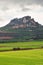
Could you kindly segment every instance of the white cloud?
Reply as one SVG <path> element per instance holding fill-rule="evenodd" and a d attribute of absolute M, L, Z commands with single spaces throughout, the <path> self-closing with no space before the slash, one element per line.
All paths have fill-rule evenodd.
<path fill-rule="evenodd" d="M 31 17 L 36 19 L 35 20 L 42 24 L 43 24 L 43 0 L 0 0 L 0 27 L 5 25 L 10 22 L 11 19 L 18 17 L 22 17 L 28 15 L 33 16 Z"/>

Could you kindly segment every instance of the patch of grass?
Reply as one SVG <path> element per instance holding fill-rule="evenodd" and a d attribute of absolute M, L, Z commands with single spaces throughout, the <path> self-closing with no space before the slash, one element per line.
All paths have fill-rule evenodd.
<path fill-rule="evenodd" d="M 43 65 L 43 49 L 40 50 L 40 49 L 36 50 L 32 50 L 22 51 L 17 51 L 5 52 L 0 52 L 0 65 Z"/>
<path fill-rule="evenodd" d="M 0 50 L 4 50 L 8 49 L 9 51 L 9 49 L 18 48 L 41 48 L 39 47 L 43 46 L 43 41 L 31 41 L 27 42 L 19 42 L 7 43 L 0 43 Z"/>

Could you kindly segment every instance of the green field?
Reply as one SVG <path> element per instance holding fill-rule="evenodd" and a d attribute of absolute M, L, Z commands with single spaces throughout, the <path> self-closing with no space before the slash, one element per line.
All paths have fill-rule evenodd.
<path fill-rule="evenodd" d="M 40 50 L 40 49 L 36 50 L 27 50 L 23 51 L 25 50 L 21 51 L 17 51 L 7 52 L 0 52 L 0 65 L 43 65 L 43 49 Z"/>
<path fill-rule="evenodd" d="M 28 42 L 19 42 L 7 43 L 0 43 L 0 50 L 7 50 L 15 48 L 41 48 L 39 47 L 43 46 L 43 41 L 30 41 Z"/>
<path fill-rule="evenodd" d="M 7 43 L 0 43 L 0 50 L 9 50 L 15 48 L 34 48 L 34 50 L 21 50 L 17 51 L 16 49 L 16 51 L 12 51 L 0 52 L 0 65 L 43 65 L 43 49 L 40 48 L 43 47 L 43 41 L 30 41 L 28 42 L 21 42 Z M 35 49 L 35 48 L 39 48 L 40 49 Z"/>

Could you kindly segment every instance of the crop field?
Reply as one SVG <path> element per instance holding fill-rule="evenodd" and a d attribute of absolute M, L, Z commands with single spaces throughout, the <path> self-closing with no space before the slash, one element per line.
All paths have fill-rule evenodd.
<path fill-rule="evenodd" d="M 0 65 L 43 65 L 43 49 L 39 50 L 41 49 L 36 49 L 38 50 L 25 50 L 21 51 L 23 50 L 19 51 L 15 51 L 5 52 L 0 52 Z"/>
<path fill-rule="evenodd" d="M 21 42 L 7 43 L 0 43 L 0 50 L 6 50 L 6 51 L 2 52 L 3 51 L 0 51 L 0 65 L 43 65 L 43 41 L 30 41 L 28 42 Z M 9 51 L 7 51 L 8 50 L 10 50 L 14 48 L 35 48 L 32 50 L 19 50 L 13 51 L 15 50 Z"/>
<path fill-rule="evenodd" d="M 39 48 L 43 47 L 43 41 L 31 41 L 27 42 L 19 42 L 7 43 L 0 43 L 0 50 L 9 50 L 15 48 Z"/>

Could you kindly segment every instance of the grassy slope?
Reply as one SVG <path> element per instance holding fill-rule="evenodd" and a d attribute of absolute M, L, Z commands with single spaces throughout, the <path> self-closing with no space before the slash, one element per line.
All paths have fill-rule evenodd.
<path fill-rule="evenodd" d="M 33 41 L 29 42 L 20 42 L 8 43 L 2 43 L 4 44 L 0 43 L 0 50 L 5 50 L 3 49 L 7 50 L 6 49 L 8 50 L 14 48 L 41 48 L 39 47 L 43 46 L 43 41 Z"/>
<path fill-rule="evenodd" d="M 38 49 L 40 50 L 31 50 L 27 51 L 29 50 L 25 51 L 17 51 L 13 52 L 15 51 L 9 52 L 0 52 L 0 65 L 43 65 L 43 48 L 42 50 Z"/>

